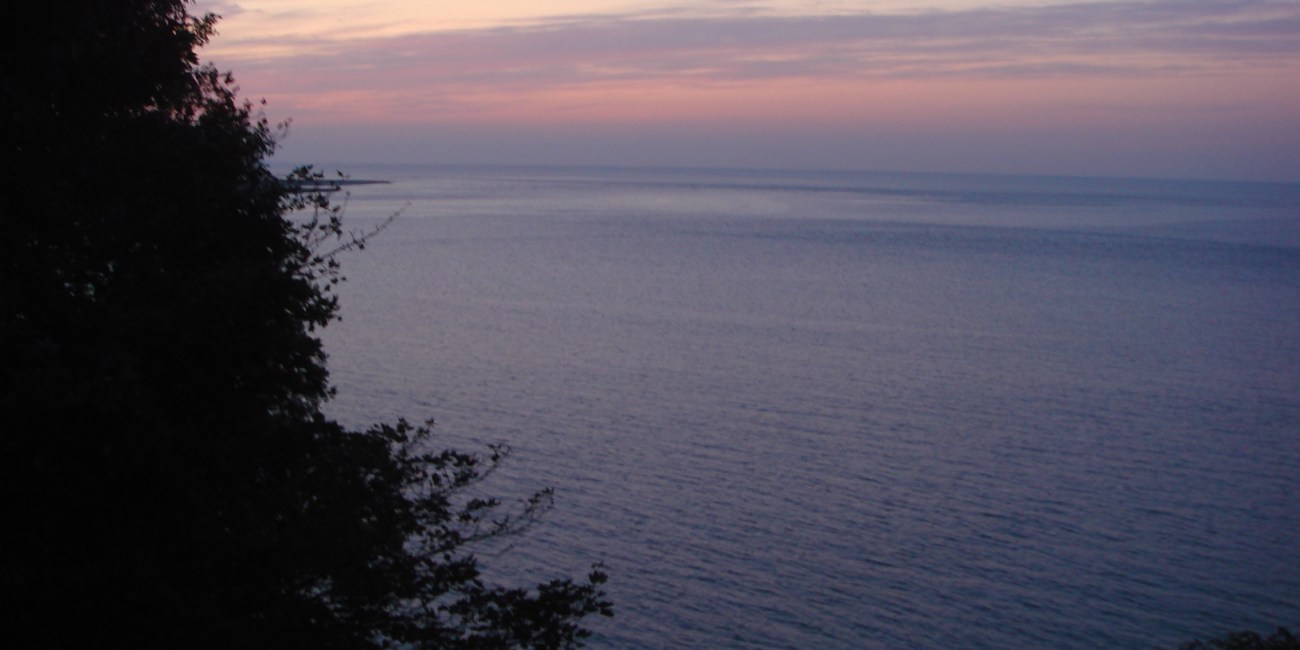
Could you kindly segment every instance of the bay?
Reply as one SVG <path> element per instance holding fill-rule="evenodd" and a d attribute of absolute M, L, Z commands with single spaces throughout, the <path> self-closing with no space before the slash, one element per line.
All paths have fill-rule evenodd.
<path fill-rule="evenodd" d="M 592 562 L 604 561 L 617 617 L 592 622 L 596 648 L 1158 647 L 1228 630 L 1300 625 L 1300 336 L 1300 187 L 1285 185 L 1146 180 L 770 171 L 395 167 L 350 167 L 353 176 L 393 182 L 350 187 L 347 221 L 362 231 L 398 209 L 402 215 L 363 250 L 343 254 L 342 319 L 323 334 L 338 395 L 329 412 L 349 424 L 434 416 L 440 443 L 467 449 L 504 441 L 515 453 L 485 488 L 508 499 L 554 486 L 557 506 L 526 534 L 479 550 L 489 577 L 512 583 L 583 574 Z"/>

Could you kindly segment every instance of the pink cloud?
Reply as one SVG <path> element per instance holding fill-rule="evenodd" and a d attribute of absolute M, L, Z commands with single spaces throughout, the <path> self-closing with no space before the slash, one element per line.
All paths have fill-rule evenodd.
<path fill-rule="evenodd" d="M 1238 141 L 1300 150 L 1293 114 L 1300 113 L 1300 2 L 1267 0 L 1120 0 L 1042 6 L 886 15 L 780 16 L 720 11 L 707 16 L 668 13 L 581 16 L 510 26 L 378 38 L 241 41 L 226 48 L 219 65 L 233 68 L 249 96 L 269 98 L 273 113 L 292 115 L 299 125 L 421 125 L 443 129 L 547 127 L 664 133 L 693 131 L 743 133 L 804 133 L 831 143 L 831 133 L 868 142 L 883 133 L 921 138 L 975 134 L 1027 143 L 1068 139 L 1150 144 L 1154 137 L 1173 151 L 1230 131 Z M 270 45 L 290 55 L 253 54 Z"/>

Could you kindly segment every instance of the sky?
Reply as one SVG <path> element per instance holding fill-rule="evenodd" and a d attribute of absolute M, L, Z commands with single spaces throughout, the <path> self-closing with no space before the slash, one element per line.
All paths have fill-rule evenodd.
<path fill-rule="evenodd" d="M 271 122 L 292 120 L 277 161 L 324 163 L 535 164 L 875 170 L 1204 178 L 1300 182 L 1300 0 L 556 0 L 443 3 L 424 0 L 197 0 L 194 10 L 222 15 L 217 36 L 201 52 L 204 61 L 233 72 L 246 99 L 264 99 Z"/>

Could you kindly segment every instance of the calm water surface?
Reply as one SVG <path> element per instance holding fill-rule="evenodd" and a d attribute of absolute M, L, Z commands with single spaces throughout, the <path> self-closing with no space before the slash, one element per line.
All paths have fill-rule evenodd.
<path fill-rule="evenodd" d="M 556 488 L 558 506 L 528 534 L 479 551 L 489 575 L 514 583 L 583 574 L 593 561 L 605 562 L 617 617 L 594 622 L 593 646 L 621 648 L 1152 648 L 1231 629 L 1300 626 L 1300 187 L 1245 184 L 933 175 L 353 167 L 354 176 L 394 180 L 393 184 L 353 187 L 348 219 L 360 229 L 409 203 L 400 219 L 363 251 L 346 254 L 342 319 L 325 336 L 339 393 L 331 412 L 349 424 L 433 416 L 444 444 L 466 448 L 506 441 L 516 452 L 487 488 L 496 495 L 520 498 L 545 485 Z"/>

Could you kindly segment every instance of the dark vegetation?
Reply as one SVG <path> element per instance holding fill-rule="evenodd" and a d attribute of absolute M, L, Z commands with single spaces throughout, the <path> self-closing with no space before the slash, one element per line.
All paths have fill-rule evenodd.
<path fill-rule="evenodd" d="M 480 455 L 429 451 L 429 430 L 401 422 L 353 432 L 322 416 L 321 408 L 331 391 L 317 330 L 335 318 L 337 267 L 328 251 L 353 243 L 322 193 L 301 191 L 311 172 L 299 171 L 295 183 L 275 178 L 264 165 L 277 133 L 236 95 L 231 78 L 198 64 L 195 51 L 212 35 L 215 19 L 191 17 L 183 0 L 71 0 L 25 4 L 0 22 L 0 132 L 5 197 L 0 218 L 0 438 L 4 463 L 0 585 L 10 601 L 8 639 L 35 639 L 38 646 L 293 648 L 570 646 L 583 638 L 582 617 L 610 613 L 597 569 L 584 581 L 560 580 L 526 589 L 495 588 L 480 581 L 473 543 L 517 530 L 548 503 L 545 491 L 510 511 L 492 499 L 471 498 L 479 481 L 502 456 L 498 448 Z"/>
<path fill-rule="evenodd" d="M 1285 628 L 1278 628 L 1276 632 L 1266 637 L 1254 632 L 1246 631 L 1232 633 L 1205 641 L 1197 640 L 1180 645 L 1178 650 L 1300 650 L 1300 641 Z"/>

